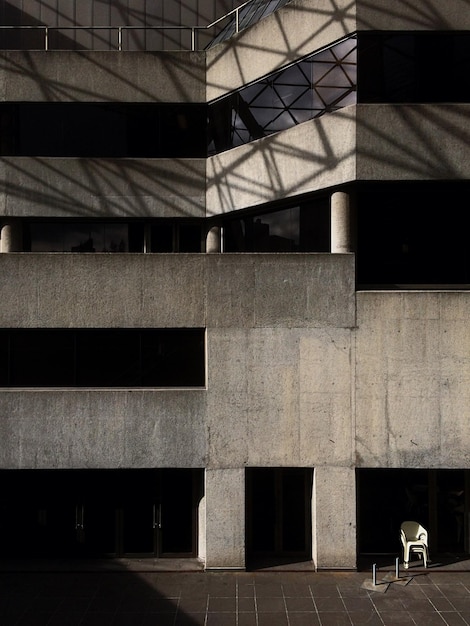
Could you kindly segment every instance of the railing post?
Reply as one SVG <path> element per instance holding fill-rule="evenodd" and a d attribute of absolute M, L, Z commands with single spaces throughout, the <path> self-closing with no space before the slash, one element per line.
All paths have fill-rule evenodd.
<path fill-rule="evenodd" d="M 193 26 L 191 29 L 191 51 L 195 51 L 195 29 Z"/>
<path fill-rule="evenodd" d="M 44 43 L 45 47 L 45 51 L 48 51 L 49 47 L 48 27 L 46 25 L 45 30 L 45 39 Z"/>
<path fill-rule="evenodd" d="M 118 50 L 121 51 L 122 51 L 122 28 L 120 25 L 118 28 Z"/>

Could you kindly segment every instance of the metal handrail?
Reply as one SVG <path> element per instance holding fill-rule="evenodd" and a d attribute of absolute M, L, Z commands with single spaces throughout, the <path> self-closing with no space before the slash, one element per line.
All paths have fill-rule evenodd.
<path fill-rule="evenodd" d="M 122 32 L 126 30 L 150 30 L 154 31 L 179 30 L 190 31 L 191 35 L 191 51 L 196 51 L 196 31 L 207 30 L 212 28 L 235 13 L 235 33 L 239 32 L 240 19 L 239 14 L 242 9 L 253 2 L 253 0 L 247 0 L 246 2 L 205 26 L 59 26 L 37 25 L 0 25 L 0 30 L 44 30 L 44 50 L 49 51 L 49 37 L 50 31 L 79 30 L 93 31 L 98 30 L 117 31 L 118 37 L 117 50 L 122 52 Z"/>

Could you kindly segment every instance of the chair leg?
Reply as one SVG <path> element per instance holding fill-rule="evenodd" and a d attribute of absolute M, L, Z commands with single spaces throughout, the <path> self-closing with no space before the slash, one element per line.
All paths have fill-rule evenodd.
<path fill-rule="evenodd" d="M 405 546 L 404 547 L 404 568 L 407 569 L 408 569 L 409 565 L 410 555 L 410 549 L 408 545 L 407 545 Z"/>

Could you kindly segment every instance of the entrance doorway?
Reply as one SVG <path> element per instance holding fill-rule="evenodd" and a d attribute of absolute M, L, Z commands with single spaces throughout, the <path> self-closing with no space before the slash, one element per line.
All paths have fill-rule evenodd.
<path fill-rule="evenodd" d="M 246 472 L 246 517 L 247 561 L 267 559 L 273 562 L 292 562 L 312 559 L 312 530 L 311 505 L 313 470 L 309 468 L 248 468 Z"/>
<path fill-rule="evenodd" d="M 465 520 L 468 519 L 470 475 L 470 470 L 372 469 L 358 469 L 357 474 L 357 487 L 358 551 L 359 555 L 375 554 L 398 554 L 401 550 L 399 530 L 402 521 L 411 520 L 420 522 L 429 531 L 429 544 L 431 556 L 446 555 L 463 556 L 470 552 L 470 539 Z"/>
<path fill-rule="evenodd" d="M 136 470 L 8 470 L 0 472 L 3 497 L 1 502 L 0 537 L 2 555 L 9 557 L 121 557 L 125 556 L 156 557 L 194 557 L 197 551 L 197 508 L 203 492 L 203 470 L 177 469 L 140 469 Z"/>

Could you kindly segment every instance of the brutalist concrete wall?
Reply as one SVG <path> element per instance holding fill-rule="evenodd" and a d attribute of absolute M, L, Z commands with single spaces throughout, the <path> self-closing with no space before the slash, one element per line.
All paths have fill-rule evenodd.
<path fill-rule="evenodd" d="M 241 465 L 298 466 L 313 466 L 318 463 L 351 464 L 350 413 L 351 390 L 350 369 L 351 329 L 355 324 L 353 270 L 353 255 L 220 255 L 211 262 L 207 280 L 210 306 L 208 310 L 208 385 L 219 392 L 208 394 L 208 453 L 211 467 L 237 467 Z"/>
<path fill-rule="evenodd" d="M 204 426 L 206 407 L 205 390 L 164 390 L 160 391 L 138 390 L 55 390 L 13 389 L 0 391 L 0 437 L 2 441 L 0 448 L 0 468 L 5 469 L 135 468 L 190 467 L 204 467 L 206 447 Z"/>
<path fill-rule="evenodd" d="M 470 158 L 468 154 L 468 145 L 470 141 L 470 106 L 465 104 L 443 105 L 374 105 L 350 106 L 274 135 L 214 156 L 207 160 L 207 215 L 214 215 L 324 189 L 356 180 L 381 180 L 470 179 Z"/>
<path fill-rule="evenodd" d="M 296 196 L 352 181 L 356 175 L 356 123 L 355 119 L 356 107 L 352 106 L 304 123 L 278 134 L 255 141 L 207 159 L 207 215 L 214 215 Z"/>
<path fill-rule="evenodd" d="M 367 0 L 360 0 L 352 3 L 342 0 L 333 3 L 328 0 L 292 0 L 287 5 L 226 42 L 218 45 L 208 51 L 208 100 L 214 99 L 289 64 L 294 61 L 359 30 L 470 30 L 470 13 L 462 0 L 449 0 L 444 3 L 440 0 L 418 0 L 412 3 L 402 0 L 371 2 Z"/>
<path fill-rule="evenodd" d="M 470 468 L 470 339 L 468 331 L 470 320 L 470 294 L 466 292 L 362 292 L 357 294 L 356 387 L 356 463 L 358 467 L 423 468 Z"/>
<path fill-rule="evenodd" d="M 48 217 L 112 218 L 121 217 L 205 217 L 205 159 L 66 159 L 31 157 L 5 157 L 0 159 L 0 215 L 19 217 L 35 216 Z"/>
<path fill-rule="evenodd" d="M 31 158 L 7 157 L 0 159 L 0 215 L 20 217 L 28 216 L 81 217 L 203 217 L 205 213 L 205 159 L 105 159 L 43 158 L 39 155 Z M 108 101 L 115 102 L 205 102 L 205 53 L 33 52 L 0 52 L 0 100 L 7 102 L 21 101 L 44 102 Z"/>
<path fill-rule="evenodd" d="M 244 467 L 320 467 L 338 477 L 338 489 L 329 483 L 333 496 L 327 497 L 324 480 L 313 497 L 329 504 L 315 519 L 315 535 L 336 531 L 346 539 L 334 553 L 319 554 L 321 567 L 354 566 L 356 536 L 349 526 L 355 515 L 354 501 L 345 499 L 343 485 L 353 463 L 351 353 L 355 320 L 353 255 L 307 254 L 245 254 L 241 255 L 19 254 L 0 255 L 0 327 L 207 327 L 207 389 L 4 389 L 0 391 L 0 468 L 135 467 L 206 467 L 207 475 L 205 551 L 208 567 L 244 567 Z"/>
<path fill-rule="evenodd" d="M 350 464 L 351 444 L 345 423 L 350 419 L 350 333 L 355 324 L 353 255 L 297 254 L 236 255 L 6 254 L 0 256 L 0 328 L 139 327 L 207 327 L 207 394 L 195 390 L 196 439 L 200 441 L 202 425 L 207 429 L 207 467 L 220 468 L 262 464 L 312 466 L 318 463 Z M 188 391 L 121 393 L 117 391 L 54 390 L 48 403 L 49 391 L 1 391 L 2 416 L 15 415 L 3 439 L 3 454 L 13 463 L 8 438 L 20 439 L 23 452 L 34 467 L 35 449 L 54 439 L 46 424 L 54 431 L 58 425 L 65 448 L 77 446 L 84 451 L 83 463 L 88 466 L 86 441 L 93 436 L 104 455 L 97 455 L 97 464 L 118 462 L 117 450 L 124 450 L 124 440 L 110 452 L 107 441 L 111 431 L 104 430 L 100 442 L 100 424 L 117 427 L 117 439 L 124 437 L 121 422 L 127 413 L 133 422 L 154 403 L 152 424 L 158 415 L 164 424 L 166 450 L 149 454 L 151 460 L 162 456 L 174 466 L 180 466 L 185 454 L 178 445 L 179 421 L 174 422 L 164 407 L 168 398 L 183 396 L 183 414 L 192 414 Z M 204 460 L 203 447 L 198 446 L 198 453 L 187 456 L 190 463 Z M 142 454 L 136 451 L 136 458 L 125 456 L 130 466 L 139 465 Z M 58 454 L 58 464 L 68 464 L 68 454 Z M 208 403 L 201 417 L 201 397 Z M 29 423 L 22 437 L 20 426 Z M 69 430 L 64 417 L 70 415 Z"/>
<path fill-rule="evenodd" d="M 441 180 L 470 178 L 470 160 L 468 149 L 470 138 L 470 104 L 396 105 L 373 105 L 358 105 L 356 116 L 357 148 L 356 163 L 358 180 L 420 180 L 434 179 Z"/>
<path fill-rule="evenodd" d="M 33 102 L 52 101 L 70 102 L 77 101 L 98 102 L 102 101 L 121 102 L 205 102 L 205 54 L 201 52 L 141 52 L 39 51 L 0 51 L 0 101 L 29 101 Z"/>
<path fill-rule="evenodd" d="M 353 456 L 352 435 L 351 355 L 355 318 L 354 293 L 354 257 L 350 255 L 231 254 L 213 256 L 207 276 L 208 301 L 219 305 L 208 307 L 207 471 L 212 494 L 218 494 L 219 500 L 207 497 L 208 541 L 206 567 L 243 566 L 245 498 L 244 489 L 236 488 L 245 467 L 301 467 L 322 468 L 331 481 L 316 481 L 312 499 L 323 504 L 313 520 L 314 545 L 321 545 L 325 534 L 344 538 L 333 550 L 315 549 L 317 567 L 355 567 L 355 501 L 350 496 L 350 477 L 346 493 L 344 475 L 350 476 Z"/>
<path fill-rule="evenodd" d="M 207 97 L 209 101 L 255 80 L 352 33 L 356 30 L 355 5 L 345 0 L 340 0 L 333 4 L 328 0 L 292 0 L 285 6 L 226 42 L 209 49 L 207 53 Z"/>

